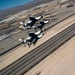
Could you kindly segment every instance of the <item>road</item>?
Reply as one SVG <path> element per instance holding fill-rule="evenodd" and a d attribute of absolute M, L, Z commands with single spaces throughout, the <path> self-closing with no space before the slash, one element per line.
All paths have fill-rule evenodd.
<path fill-rule="evenodd" d="M 75 36 L 73 37 L 60 47 L 47 57 L 38 64 L 31 69 L 31 70 L 24 74 L 27 75 L 37 75 L 39 72 L 40 74 L 39 75 L 75 75 Z"/>
<path fill-rule="evenodd" d="M 38 63 L 51 53 L 54 51 L 68 40 L 75 35 L 75 24 L 72 25 L 61 32 L 50 39 L 41 45 L 30 52 L 15 62 L 7 67 L 5 69 L 1 70 L 1 75 L 6 75 L 4 74 L 8 75 L 10 74 L 11 75 L 20 75 L 28 71 L 29 70 Z"/>
<path fill-rule="evenodd" d="M 44 68 L 43 69 L 41 69 L 42 70 L 40 75 L 75 75 L 75 36 L 69 40 L 68 42 L 65 43 L 64 45 L 63 45 L 61 47 L 57 49 L 56 52 L 53 52 L 55 54 L 55 57 L 53 57 L 53 59 L 50 58 L 49 60 L 43 63 L 46 63 L 48 65 L 45 67 L 45 64 L 43 64 Z M 36 72 L 34 74 L 28 74 L 28 75 L 35 75 Z M 46 62 L 48 62 L 49 64 L 46 63 Z M 50 55 L 50 57 L 52 56 Z M 52 61 L 54 59 L 54 61 Z M 39 70 L 37 72 L 41 70 Z M 25 75 L 27 75 L 26 73 Z M 53 55 L 54 56 L 54 55 Z M 51 61 L 52 61 L 52 62 Z M 40 66 L 41 67 L 41 66 Z M 39 69 L 39 68 L 38 69 Z"/>

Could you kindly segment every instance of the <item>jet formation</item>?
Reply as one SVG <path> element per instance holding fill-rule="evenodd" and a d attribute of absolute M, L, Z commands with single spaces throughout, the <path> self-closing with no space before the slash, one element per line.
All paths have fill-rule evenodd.
<path fill-rule="evenodd" d="M 36 32 L 35 33 L 29 32 L 28 33 L 29 37 L 26 38 L 22 38 L 18 40 L 21 41 L 24 45 L 25 47 L 26 45 L 27 44 L 30 48 L 31 44 L 35 45 L 38 40 L 43 37 L 44 33 L 44 29 L 43 28 L 45 24 L 49 23 L 50 20 L 40 21 L 39 21 L 42 17 L 43 19 L 43 16 L 40 16 L 36 17 L 29 17 L 29 21 L 28 22 L 22 21 L 18 24 L 22 25 L 24 29 L 29 29 L 26 27 L 33 28 Z M 35 25 L 38 20 L 39 22 L 39 24 L 37 25 Z M 39 29 L 37 32 L 36 29 Z"/>

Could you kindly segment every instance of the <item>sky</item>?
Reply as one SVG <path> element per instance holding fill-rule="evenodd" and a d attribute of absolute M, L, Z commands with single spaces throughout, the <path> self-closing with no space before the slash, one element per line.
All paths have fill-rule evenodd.
<path fill-rule="evenodd" d="M 31 1 L 33 0 L 0 0 L 0 10 L 2 10 L 13 7 L 25 4 L 26 3 Z"/>

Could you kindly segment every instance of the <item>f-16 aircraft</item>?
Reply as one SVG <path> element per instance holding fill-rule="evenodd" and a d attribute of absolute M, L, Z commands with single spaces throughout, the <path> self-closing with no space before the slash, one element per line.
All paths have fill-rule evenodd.
<path fill-rule="evenodd" d="M 29 48 L 31 44 L 34 44 L 35 45 L 38 40 L 39 39 L 44 35 L 43 30 L 40 30 L 34 33 L 29 32 L 28 35 L 29 33 L 29 38 L 28 36 L 25 40 L 24 38 L 18 40 L 20 41 L 24 44 L 26 44 L 24 45 L 28 44 Z"/>
<path fill-rule="evenodd" d="M 36 22 L 37 21 L 42 18 L 43 18 L 43 16 L 39 16 L 35 18 L 33 17 L 29 17 L 29 20 L 31 20 L 26 23 L 24 21 L 20 22 L 21 26 L 22 24 L 23 26 L 26 30 L 26 26 L 30 26 L 30 28 L 34 28 L 33 27 Z"/>
<path fill-rule="evenodd" d="M 34 29 L 39 29 L 37 28 L 42 29 L 43 28 L 45 24 L 49 23 L 49 20 L 45 21 L 40 21 L 40 24 L 36 26 L 34 26 Z"/>

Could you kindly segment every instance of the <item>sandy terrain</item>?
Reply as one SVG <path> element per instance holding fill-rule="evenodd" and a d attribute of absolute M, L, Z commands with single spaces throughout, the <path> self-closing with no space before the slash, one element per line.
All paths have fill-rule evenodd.
<path fill-rule="evenodd" d="M 25 46 L 21 46 L 17 48 L 14 50 L 13 50 L 10 52 L 6 54 L 0 58 L 0 69 L 2 69 L 7 66 L 21 57 L 30 51 L 44 42 L 55 35 L 60 32 L 74 23 L 75 23 L 75 15 L 69 18 L 64 21 L 63 21 L 55 26 L 46 33 L 43 37 L 43 38 L 40 39 L 35 46 L 31 46 L 29 49 L 28 46 L 24 47 Z M 40 41 L 41 41 L 41 42 L 40 43 Z"/>
<path fill-rule="evenodd" d="M 75 36 L 72 38 L 67 42 L 63 45 L 50 55 L 47 57 L 41 62 L 33 68 L 27 73 L 24 75 L 36 75 L 40 72 L 42 72 L 38 75 L 75 75 Z"/>

